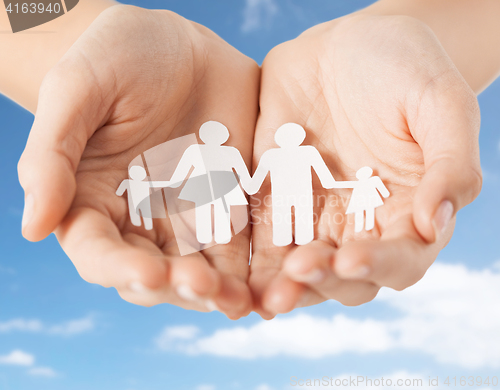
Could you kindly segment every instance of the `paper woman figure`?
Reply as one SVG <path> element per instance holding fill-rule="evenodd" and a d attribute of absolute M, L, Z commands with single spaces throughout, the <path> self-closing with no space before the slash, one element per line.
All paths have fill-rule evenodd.
<path fill-rule="evenodd" d="M 209 244 L 214 237 L 216 243 L 221 244 L 228 243 L 231 239 L 231 206 L 240 205 L 247 205 L 248 201 L 238 183 L 238 179 L 233 172 L 233 167 L 239 177 L 244 188 L 249 181 L 250 177 L 247 167 L 240 153 L 236 148 L 228 146 L 222 146 L 229 137 L 229 131 L 222 123 L 210 121 L 203 124 L 199 131 L 199 137 L 205 144 L 189 146 L 182 156 L 170 180 L 170 187 L 178 187 L 189 176 L 187 181 L 179 195 L 180 199 L 195 202 L 195 215 L 196 237 L 200 244 Z M 212 232 L 212 205 L 214 210 L 214 232 Z M 195 168 L 190 175 L 191 168 Z"/>
<path fill-rule="evenodd" d="M 150 188 L 156 188 L 167 187 L 170 182 L 162 181 L 144 181 L 147 175 L 146 170 L 140 166 L 132 166 L 129 171 L 130 180 L 127 179 L 122 182 L 116 192 L 117 196 L 122 196 L 126 190 L 128 193 L 128 202 L 130 218 L 133 225 L 137 226 L 141 226 L 141 216 L 142 216 L 146 230 L 151 230 L 153 227 L 151 204 L 149 199 L 150 193 Z"/>
<path fill-rule="evenodd" d="M 356 173 L 356 177 L 359 181 L 337 181 L 334 188 L 353 188 L 353 192 L 347 209 L 346 214 L 355 213 L 355 232 L 361 232 L 364 226 L 366 231 L 372 230 L 375 222 L 375 209 L 384 203 L 379 193 L 385 198 L 391 195 L 379 176 L 372 176 L 373 170 L 369 167 L 362 167 Z M 365 212 L 366 214 L 366 224 L 365 221 Z"/>

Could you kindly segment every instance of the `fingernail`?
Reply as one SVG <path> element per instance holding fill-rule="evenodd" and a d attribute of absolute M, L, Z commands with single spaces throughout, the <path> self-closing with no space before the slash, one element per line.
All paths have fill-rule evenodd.
<path fill-rule="evenodd" d="M 150 291 L 147 287 L 146 287 L 140 282 L 134 281 L 129 284 L 129 289 L 134 292 L 136 293 L 140 293 L 141 294 Z"/>
<path fill-rule="evenodd" d="M 435 214 L 433 222 L 437 240 L 441 236 L 446 229 L 451 220 L 453 216 L 454 211 L 454 207 L 452 203 L 447 200 L 442 201 Z"/>
<path fill-rule="evenodd" d="M 371 270 L 367 265 L 363 264 L 358 264 L 345 266 L 337 264 L 336 269 L 340 277 L 345 278 L 359 279 L 366 278 L 370 274 Z"/>
<path fill-rule="evenodd" d="M 217 304 L 212 300 L 207 300 L 205 303 L 206 308 L 211 312 L 214 311 L 221 311 Z"/>
<path fill-rule="evenodd" d="M 180 284 L 182 285 L 177 286 L 176 291 L 179 296 L 184 299 L 191 302 L 196 301 L 200 299 L 199 295 L 195 293 L 189 285 L 185 284 Z"/>
<path fill-rule="evenodd" d="M 25 199 L 25 203 L 22 221 L 22 228 L 24 229 L 30 222 L 34 214 L 34 198 L 32 194 L 28 194 Z"/>

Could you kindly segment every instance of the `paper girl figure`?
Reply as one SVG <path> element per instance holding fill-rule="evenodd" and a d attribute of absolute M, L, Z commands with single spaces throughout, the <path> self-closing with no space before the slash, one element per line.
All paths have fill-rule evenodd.
<path fill-rule="evenodd" d="M 304 128 L 296 123 L 287 123 L 278 128 L 275 134 L 275 141 L 279 148 L 270 149 L 263 154 L 249 186 L 243 188 L 252 195 L 258 191 L 269 172 L 271 179 L 272 205 L 273 243 L 277 246 L 285 246 L 291 244 L 293 239 L 292 230 L 292 207 L 295 215 L 295 244 L 304 245 L 312 241 L 314 236 L 312 169 L 316 172 L 324 188 L 331 188 L 335 185 L 335 181 L 319 152 L 315 147 L 308 145 L 301 145 L 307 135 Z"/>
<path fill-rule="evenodd" d="M 355 232 L 361 232 L 364 226 L 366 231 L 372 230 L 375 222 L 375 208 L 384 204 L 379 192 L 385 199 L 391 194 L 378 176 L 372 176 L 373 170 L 369 167 L 362 167 L 356 173 L 356 177 L 359 181 L 337 181 L 334 188 L 353 188 L 353 192 L 347 209 L 346 214 L 355 213 Z M 365 212 L 366 214 L 366 224 L 365 221 Z"/>
<path fill-rule="evenodd" d="M 126 190 L 128 193 L 128 202 L 130 218 L 133 225 L 137 226 L 141 226 L 141 216 L 142 216 L 146 230 L 151 230 L 153 227 L 151 204 L 149 200 L 150 192 L 150 188 L 159 188 L 168 186 L 170 182 L 162 181 L 144 181 L 147 175 L 146 170 L 140 166 L 132 166 L 129 171 L 130 180 L 127 179 L 122 182 L 116 192 L 117 196 L 122 196 Z"/>
<path fill-rule="evenodd" d="M 200 145 L 192 145 L 188 147 L 182 156 L 170 180 L 170 187 L 179 187 L 188 176 L 187 181 L 179 195 L 180 199 L 195 202 L 195 214 L 196 238 L 200 244 L 209 244 L 214 237 L 216 243 L 221 244 L 231 242 L 231 206 L 240 205 L 247 205 L 248 201 L 238 183 L 238 179 L 233 172 L 233 168 L 241 180 L 243 187 L 249 182 L 250 176 L 246 165 L 240 153 L 236 148 L 228 146 L 222 146 L 229 137 L 229 131 L 222 123 L 210 121 L 203 124 L 199 131 L 199 137 L 205 143 Z M 212 205 L 214 210 L 214 233 L 212 229 Z M 192 167 L 194 168 L 189 176 Z"/>

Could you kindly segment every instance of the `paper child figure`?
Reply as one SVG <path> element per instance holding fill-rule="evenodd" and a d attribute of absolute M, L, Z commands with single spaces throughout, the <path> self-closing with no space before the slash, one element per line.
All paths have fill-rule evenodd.
<path fill-rule="evenodd" d="M 216 243 L 223 244 L 230 242 L 231 238 L 231 212 L 230 207 L 236 205 L 247 205 L 248 201 L 238 183 L 238 179 L 233 172 L 233 167 L 239 177 L 244 188 L 250 182 L 250 176 L 246 165 L 240 153 L 236 148 L 228 146 L 222 146 L 229 137 L 229 131 L 223 124 L 215 121 L 210 121 L 203 124 L 199 131 L 199 137 L 205 144 L 189 146 L 182 156 L 170 180 L 170 187 L 179 187 L 185 179 L 189 177 L 178 198 L 196 203 L 195 213 L 196 237 L 200 244 L 209 244 L 214 237 Z M 214 233 L 212 229 L 212 205 L 214 210 Z M 191 176 L 189 173 L 194 166 Z"/>
<path fill-rule="evenodd" d="M 355 232 L 361 232 L 364 226 L 366 231 L 373 230 L 375 221 L 375 208 L 383 205 L 383 201 L 378 192 L 386 199 L 390 194 L 388 190 L 382 181 L 379 176 L 372 176 L 373 172 L 371 168 L 367 166 L 359 169 L 356 173 L 356 177 L 359 181 L 348 181 L 336 182 L 335 188 L 353 188 L 352 196 L 345 214 L 355 213 Z M 366 214 L 366 224 L 365 221 L 365 212 Z"/>
<path fill-rule="evenodd" d="M 302 126 L 292 123 L 287 123 L 278 128 L 275 134 L 275 142 L 280 148 L 270 149 L 264 153 L 250 184 L 246 189 L 249 194 L 253 194 L 258 191 L 269 172 L 271 177 L 272 205 L 273 240 L 275 246 L 286 246 L 292 242 L 292 207 L 294 207 L 295 217 L 295 243 L 301 246 L 310 242 L 314 239 L 313 194 L 311 168 L 313 168 L 318 176 L 323 187 L 332 188 L 335 184 L 335 180 L 329 170 L 317 149 L 312 146 L 301 146 L 306 134 Z"/>
<path fill-rule="evenodd" d="M 146 230 L 151 230 L 153 227 L 151 204 L 149 200 L 150 192 L 150 188 L 159 188 L 168 186 L 170 182 L 164 181 L 143 181 L 147 176 L 146 170 L 140 166 L 132 166 L 129 171 L 130 180 L 127 179 L 122 182 L 116 192 L 117 196 L 122 196 L 125 191 L 128 191 L 128 202 L 130 218 L 133 225 L 137 226 L 141 226 L 141 216 L 142 216 Z"/>

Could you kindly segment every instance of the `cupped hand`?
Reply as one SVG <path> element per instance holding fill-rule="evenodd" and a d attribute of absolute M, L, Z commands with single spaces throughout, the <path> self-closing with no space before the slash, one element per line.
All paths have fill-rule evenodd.
<path fill-rule="evenodd" d="M 261 111 L 255 135 L 254 169 L 265 150 L 276 146 L 273 139 L 275 130 L 284 123 L 297 122 L 308 131 L 304 145 L 313 145 L 319 150 L 336 180 L 356 180 L 355 171 L 364 166 L 371 166 L 392 193 L 382 207 L 377 208 L 375 228 L 368 232 L 354 233 L 354 220 L 345 213 L 351 189 L 324 190 L 317 179 L 313 181 L 315 196 L 315 241 L 303 246 L 273 247 L 270 213 L 270 180 L 252 200 L 253 235 L 250 283 L 258 311 L 264 318 L 329 299 L 335 299 L 346 305 L 357 305 L 373 299 L 381 286 L 402 290 L 419 280 L 451 237 L 456 212 L 475 198 L 482 187 L 478 148 L 479 112 L 475 96 L 429 28 L 415 19 L 399 16 L 382 17 L 358 13 L 314 27 L 297 38 L 274 48 L 263 62 L 260 101 Z"/>
<path fill-rule="evenodd" d="M 29 240 L 40 240 L 55 230 L 57 238 L 83 278 L 89 282 L 116 288 L 123 298 L 136 304 L 149 305 L 167 302 L 187 308 L 205 311 L 217 308 L 233 319 L 248 314 L 251 308 L 251 295 L 247 284 L 250 228 L 235 236 L 229 244 L 216 246 L 182 258 L 178 253 L 171 227 L 166 219 L 155 219 L 153 231 L 131 225 L 126 199 L 114 195 L 119 183 L 128 177 L 127 168 L 132 159 L 153 146 L 189 133 L 197 133 L 201 124 L 208 120 L 222 121 L 232 133 L 227 143 L 238 148 L 249 165 L 251 159 L 254 129 L 258 110 L 259 67 L 209 30 L 168 11 L 153 11 L 122 5 L 109 8 L 100 15 L 45 78 L 41 88 L 35 121 L 25 150 L 19 164 L 19 177 L 26 194 L 23 233 Z"/>

